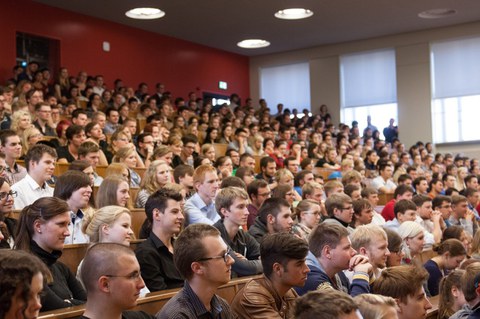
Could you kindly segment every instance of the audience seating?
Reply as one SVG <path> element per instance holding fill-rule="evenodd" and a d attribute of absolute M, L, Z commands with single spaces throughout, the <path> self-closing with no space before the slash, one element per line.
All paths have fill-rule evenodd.
<path fill-rule="evenodd" d="M 379 194 L 379 200 L 378 205 L 386 205 L 389 201 L 393 199 L 394 194 Z"/>
<path fill-rule="evenodd" d="M 139 238 L 141 227 L 144 222 L 146 218 L 145 209 L 143 208 L 136 208 L 131 210 L 132 222 L 132 229 L 134 233 L 136 238 Z"/>
<path fill-rule="evenodd" d="M 214 146 L 216 158 L 218 158 L 222 156 L 225 156 L 227 150 L 228 144 L 218 143 L 214 143 L 213 146 Z"/>
<path fill-rule="evenodd" d="M 328 178 L 331 173 L 335 172 L 335 170 L 318 167 L 314 167 L 313 170 L 313 174 L 316 175 L 322 176 L 325 182 L 329 181 L 328 180 Z"/>
<path fill-rule="evenodd" d="M 144 297 L 138 299 L 138 305 L 132 310 L 142 310 L 153 315 L 157 313 L 168 301 L 171 298 L 180 290 L 178 289 L 173 289 L 151 293 Z M 217 290 L 217 294 L 226 300 L 230 304 L 233 300 L 233 298 L 236 294 L 250 279 L 259 277 L 257 275 L 252 277 L 245 277 L 233 279 L 228 283 L 222 286 Z M 69 318 L 79 318 L 84 312 L 84 305 L 78 306 L 40 313 L 39 319 L 56 318 L 60 318 L 64 319 Z"/>
<path fill-rule="evenodd" d="M 255 155 L 253 156 L 255 160 L 255 166 L 254 170 L 256 174 L 257 174 L 261 173 L 260 162 L 263 157 L 264 157 L 268 155 L 261 156 L 263 155 Z"/>

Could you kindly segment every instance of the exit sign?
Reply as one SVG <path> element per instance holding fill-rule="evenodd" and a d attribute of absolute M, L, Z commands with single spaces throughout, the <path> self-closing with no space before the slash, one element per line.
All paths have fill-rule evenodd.
<path fill-rule="evenodd" d="M 219 89 L 226 90 L 227 90 L 227 82 L 221 81 L 219 81 Z"/>

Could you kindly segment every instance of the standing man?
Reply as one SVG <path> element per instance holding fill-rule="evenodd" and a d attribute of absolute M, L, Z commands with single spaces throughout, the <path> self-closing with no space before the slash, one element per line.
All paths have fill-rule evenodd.
<path fill-rule="evenodd" d="M 249 281 L 236 295 L 232 303 L 232 308 L 239 318 L 289 318 L 289 314 L 298 295 L 292 287 L 300 287 L 304 285 L 306 280 L 309 269 L 305 262 L 308 251 L 308 247 L 306 242 L 299 238 L 286 233 L 278 233 L 265 237 L 260 246 L 261 261 L 264 275 L 260 278 Z"/>
<path fill-rule="evenodd" d="M 244 189 L 233 187 L 228 187 L 222 189 L 217 196 L 215 202 L 216 208 L 222 218 L 213 225 L 220 231 L 223 239 L 232 251 L 230 255 L 236 261 L 232 266 L 232 270 L 239 276 L 245 276 L 258 274 L 262 272 L 260 260 L 259 259 L 260 255 L 259 244 L 250 234 L 242 229 L 246 224 L 249 213 L 247 209 L 248 200 L 248 196 Z"/>
<path fill-rule="evenodd" d="M 14 204 L 14 209 L 19 210 L 23 209 L 26 206 L 31 204 L 36 200 L 43 197 L 52 197 L 54 190 L 46 182 L 51 179 L 54 172 L 57 155 L 56 150 L 44 144 L 36 144 L 29 150 L 25 156 L 25 161 L 28 172 L 24 178 L 12 186 L 12 190 L 18 194 Z"/>
<path fill-rule="evenodd" d="M 212 225 L 220 219 L 215 207 L 214 199 L 215 199 L 219 185 L 219 179 L 216 170 L 213 166 L 204 164 L 196 168 L 193 175 L 193 182 L 196 193 L 185 202 L 184 210 L 188 220 L 187 224 L 203 223 Z"/>
<path fill-rule="evenodd" d="M 174 238 L 180 231 L 183 225 L 184 217 L 181 208 L 181 202 L 183 199 L 180 194 L 168 189 L 161 189 L 150 195 L 145 205 L 145 212 L 148 220 L 152 227 L 149 237 L 137 247 L 135 253 L 141 268 L 141 273 L 149 290 L 156 291 L 181 287 L 184 284 L 180 274 L 174 265 Z"/>
<path fill-rule="evenodd" d="M 129 311 L 125 311 L 135 307 L 141 290 L 146 286 L 140 274 L 140 267 L 131 248 L 115 243 L 97 243 L 88 249 L 83 262 L 80 276 L 85 286 L 87 293 L 87 301 L 84 312 L 80 319 L 99 318 L 115 318 L 132 319 L 153 318 L 145 312 Z"/>
<path fill-rule="evenodd" d="M 185 280 L 184 287 L 173 297 L 167 303 L 156 315 L 156 319 L 189 318 L 220 318 L 225 319 L 236 318 L 226 300 L 216 295 L 217 288 L 231 280 L 231 267 L 235 260 L 230 256 L 228 247 L 221 238 L 218 230 L 211 225 L 195 224 L 187 227 L 180 235 L 175 242 L 175 248 L 174 263 L 176 268 Z"/>

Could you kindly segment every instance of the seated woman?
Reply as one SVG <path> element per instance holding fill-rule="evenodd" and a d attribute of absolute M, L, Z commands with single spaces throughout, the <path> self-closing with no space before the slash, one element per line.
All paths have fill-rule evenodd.
<path fill-rule="evenodd" d="M 41 140 L 42 140 L 43 136 L 39 130 L 36 127 L 32 126 L 32 127 L 25 129 L 23 133 L 21 141 L 22 143 L 22 158 L 23 158 L 30 148 L 35 145 Z"/>
<path fill-rule="evenodd" d="M 284 184 L 289 185 L 292 187 L 294 194 L 294 201 L 299 201 L 303 199 L 301 197 L 295 189 L 293 189 L 294 185 L 294 177 L 292 173 L 289 170 L 285 169 L 280 169 L 276 171 L 275 176 L 275 180 L 279 186 Z"/>
<path fill-rule="evenodd" d="M 442 237 L 442 241 L 453 238 L 457 239 L 461 241 L 467 253 L 467 256 L 471 256 L 469 255 L 471 251 L 474 253 L 477 251 L 472 247 L 472 239 L 471 235 L 460 226 L 454 225 L 453 226 L 447 227 L 443 232 Z M 477 238 L 477 239 L 480 243 L 480 233 Z"/>
<path fill-rule="evenodd" d="M 391 229 L 386 227 L 382 227 L 385 232 L 386 232 L 388 241 L 388 250 L 390 251 L 390 255 L 387 256 L 387 261 L 386 263 L 387 267 L 400 266 L 402 260 L 405 255 L 402 248 L 403 243 L 402 239 L 397 232 Z"/>
<path fill-rule="evenodd" d="M 318 225 L 321 219 L 321 209 L 319 203 L 315 201 L 306 199 L 299 202 L 295 209 L 295 214 L 297 219 L 297 223 L 293 227 L 293 232 L 300 237 L 308 242 L 309 236 L 314 227 Z"/>
<path fill-rule="evenodd" d="M 4 177 L 0 177 L 0 223 L 2 223 L 1 231 L 3 235 L 0 241 L 0 249 L 5 248 L 9 249 L 14 247 L 14 236 L 15 230 L 17 226 L 17 220 L 13 218 L 7 217 L 13 210 L 14 199 L 17 195 L 17 192 L 12 192 L 9 184 Z"/>
<path fill-rule="evenodd" d="M 429 291 L 431 296 L 435 296 L 439 294 L 439 284 L 441 279 L 447 274 L 459 266 L 466 256 L 466 252 L 462 243 L 456 239 L 449 239 L 433 246 L 433 251 L 437 252 L 438 256 L 433 257 L 424 264 L 424 268 L 429 272 L 429 277 L 427 282 Z"/>
<path fill-rule="evenodd" d="M 165 145 L 158 145 L 155 149 L 152 156 L 151 157 L 151 161 L 161 160 L 164 161 L 170 166 L 172 165 L 173 153 L 170 147 Z"/>
<path fill-rule="evenodd" d="M 139 160 L 138 155 L 135 148 L 129 146 L 127 147 L 123 147 L 119 149 L 115 155 L 112 160 L 113 163 L 125 163 L 129 169 L 131 181 L 130 179 L 130 187 L 140 187 L 141 182 L 141 178 L 139 174 L 132 170 L 137 167 L 143 167 L 143 161 Z"/>
<path fill-rule="evenodd" d="M 232 175 L 233 171 L 233 164 L 231 158 L 228 156 L 220 156 L 216 161 L 214 166 L 221 172 L 222 178 L 224 178 Z"/>
<path fill-rule="evenodd" d="M 279 198 L 286 199 L 290 205 L 292 209 L 294 204 L 295 198 L 294 191 L 291 185 L 285 184 L 282 185 L 279 185 L 274 189 L 272 194 L 272 198 Z"/>
<path fill-rule="evenodd" d="M 441 279 L 439 289 L 438 319 L 461 318 L 467 318 L 471 312 L 471 310 L 465 299 L 462 288 L 462 277 L 465 271 L 461 269 L 456 269 Z"/>
<path fill-rule="evenodd" d="M 70 234 L 68 227 L 71 221 L 70 208 L 66 202 L 56 197 L 45 197 L 37 200 L 32 204 L 25 207 L 20 214 L 19 223 L 16 233 L 15 249 L 17 249 L 29 252 L 38 257 L 47 265 L 52 275 L 52 281 L 44 288 L 44 294 L 41 298 L 42 307 L 41 311 L 46 311 L 78 305 L 85 303 L 87 296 L 82 286 L 75 276 L 66 265 L 58 261 L 62 253 L 65 240 Z"/>
<path fill-rule="evenodd" d="M 212 162 L 210 163 L 215 163 L 216 156 L 215 151 L 215 149 L 212 144 L 206 143 L 208 144 L 203 144 L 201 148 L 201 155 L 202 155 L 207 158 Z"/>
<path fill-rule="evenodd" d="M 254 170 L 250 167 L 240 167 L 236 170 L 235 175 L 237 177 L 238 177 L 244 181 L 247 186 L 252 182 L 255 180 L 255 174 Z"/>
<path fill-rule="evenodd" d="M 129 195 L 130 188 L 128 183 L 126 179 L 120 176 L 116 175 L 112 175 L 106 177 L 100 186 L 96 195 L 96 208 L 100 209 L 105 206 L 114 205 L 125 207 L 130 209 L 131 205 L 130 194 Z"/>
<path fill-rule="evenodd" d="M 37 318 L 42 307 L 39 297 L 43 289 L 44 283 L 47 278 L 51 278 L 50 272 L 44 263 L 37 257 L 29 253 L 18 250 L 0 250 L 0 267 L 2 275 L 0 278 L 0 316 L 5 319 L 28 318 Z"/>
<path fill-rule="evenodd" d="M 150 195 L 159 189 L 164 187 L 168 182 L 171 182 L 171 168 L 165 161 L 158 160 L 151 163 L 149 167 L 145 173 L 141 188 L 137 196 L 135 203 L 135 207 L 140 208 L 144 208 L 148 198 Z"/>
<path fill-rule="evenodd" d="M 423 250 L 424 242 L 424 228 L 416 222 L 410 221 L 405 221 L 399 226 L 398 233 L 402 239 L 403 247 L 403 251 L 405 255 L 402 260 L 402 264 L 414 264 L 414 258 L 420 254 Z"/>

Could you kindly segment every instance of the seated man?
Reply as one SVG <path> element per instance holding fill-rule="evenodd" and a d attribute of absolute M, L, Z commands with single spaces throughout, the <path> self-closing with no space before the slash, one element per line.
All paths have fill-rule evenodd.
<path fill-rule="evenodd" d="M 180 231 L 183 225 L 184 217 L 181 208 L 182 196 L 178 193 L 165 189 L 160 189 L 149 197 L 145 206 L 145 212 L 152 229 L 147 239 L 139 244 L 135 252 L 141 268 L 141 273 L 149 290 L 156 291 L 181 287 L 183 285 L 183 281 L 179 272 L 174 266 L 174 238 Z"/>
<path fill-rule="evenodd" d="M 214 294 L 218 287 L 229 282 L 231 278 L 231 267 L 234 261 L 230 256 L 228 247 L 221 238 L 218 230 L 211 225 L 201 224 L 193 224 L 184 229 L 175 242 L 175 247 L 174 263 L 176 268 L 185 280 L 184 288 L 168 301 L 156 315 L 156 319 L 199 318 L 220 318 L 225 319 L 236 318 L 226 300 Z"/>
<path fill-rule="evenodd" d="M 316 167 L 319 167 L 328 169 L 337 170 L 341 168 L 340 164 L 337 163 L 337 153 L 335 148 L 328 148 L 326 151 L 326 156 L 323 158 L 318 160 L 317 164 L 316 162 Z"/>
<path fill-rule="evenodd" d="M 265 200 L 271 197 L 271 192 L 267 182 L 264 180 L 255 180 L 249 184 L 247 188 L 247 192 L 250 200 L 250 202 L 247 206 L 249 213 L 247 220 L 247 227 L 252 226 L 255 220 L 258 215 L 258 211 L 261 206 Z"/>
<path fill-rule="evenodd" d="M 219 230 L 223 239 L 232 251 L 230 255 L 236 261 L 232 266 L 233 272 L 239 276 L 245 276 L 258 274 L 262 272 L 261 263 L 259 259 L 260 253 L 258 242 L 249 233 L 244 231 L 241 227 L 246 225 L 247 217 L 249 213 L 247 209 L 248 200 L 248 196 L 244 189 L 233 187 L 228 187 L 221 190 L 217 195 L 215 204 L 218 212 L 223 217 L 213 225 Z"/>
<path fill-rule="evenodd" d="M 417 216 L 416 213 L 416 205 L 410 200 L 403 199 L 396 202 L 394 207 L 395 219 L 388 221 L 384 226 L 397 232 L 401 224 L 406 221 L 416 221 Z"/>
<path fill-rule="evenodd" d="M 180 165 L 179 165 L 174 169 L 173 174 L 175 183 L 178 184 L 184 188 L 185 192 L 187 195 L 186 197 L 187 199 L 191 197 L 193 192 L 194 187 L 193 178 L 194 170 L 192 166 L 188 165 L 182 165 L 184 164 Z"/>
<path fill-rule="evenodd" d="M 423 287 L 428 277 L 428 273 L 425 269 L 407 265 L 403 265 L 385 269 L 377 279 L 373 285 L 373 293 L 391 297 L 396 300 L 398 308 L 397 313 L 399 319 L 426 318 L 427 311 L 433 307 L 426 295 Z"/>
<path fill-rule="evenodd" d="M 3 130 L 0 134 L 0 151 L 5 154 L 5 163 L 6 161 L 5 173 L 7 181 L 11 186 L 25 177 L 28 171 L 22 166 L 16 163 L 16 160 L 19 159 L 22 154 L 22 146 L 20 138 L 15 131 L 11 130 Z"/>
<path fill-rule="evenodd" d="M 441 243 L 442 236 L 442 232 L 446 227 L 440 212 L 432 210 L 432 201 L 430 197 L 426 195 L 416 194 L 412 200 L 415 204 L 417 208 L 417 215 L 416 220 L 425 230 L 425 241 L 424 248 L 431 248 L 435 244 Z"/>
<path fill-rule="evenodd" d="M 61 146 L 58 150 L 58 163 L 69 163 L 79 159 L 78 150 L 80 146 L 86 139 L 86 135 L 83 127 L 78 125 L 72 125 L 67 128 L 66 132 L 67 144 L 66 146 Z"/>
<path fill-rule="evenodd" d="M 93 173 L 94 179 L 94 186 L 100 186 L 103 180 L 103 177 L 99 176 L 96 171 L 96 168 L 100 161 L 100 157 L 104 159 L 105 163 L 107 163 L 106 157 L 100 149 L 100 147 L 95 143 L 91 141 L 84 141 L 78 149 L 78 156 L 79 160 L 84 160 L 88 162 L 92 167 L 94 171 Z"/>
<path fill-rule="evenodd" d="M 125 311 L 135 307 L 141 290 L 145 285 L 140 274 L 140 267 L 132 250 L 128 247 L 120 244 L 112 243 L 98 243 L 89 248 L 83 261 L 83 265 L 80 276 L 85 286 L 87 293 L 87 302 L 85 306 L 85 311 L 80 319 L 99 318 L 117 318 L 130 319 L 153 318 L 145 312 L 129 311 Z"/>
<path fill-rule="evenodd" d="M 301 172 L 297 173 L 292 173 L 295 177 L 294 181 L 295 186 L 294 188 L 301 197 L 302 195 L 302 187 L 306 184 L 312 182 L 314 182 L 314 175 L 311 171 L 307 170 L 302 170 Z"/>
<path fill-rule="evenodd" d="M 215 207 L 214 201 L 219 185 L 219 180 L 216 169 L 210 165 L 204 164 L 196 168 L 193 175 L 193 182 L 196 193 L 185 202 L 184 211 L 187 216 L 187 224 L 202 223 L 212 225 L 220 219 Z"/>
<path fill-rule="evenodd" d="M 25 157 L 25 162 L 28 174 L 21 180 L 13 185 L 11 190 L 17 192 L 17 196 L 14 203 L 14 209 L 19 210 L 23 209 L 26 206 L 31 204 L 36 200 L 43 197 L 52 197 L 54 190 L 46 183 L 51 179 L 54 172 L 57 155 L 56 150 L 46 145 L 38 144 L 32 147 L 27 153 Z"/>
<path fill-rule="evenodd" d="M 367 188 L 363 188 L 361 192 L 362 198 L 366 199 L 371 205 L 373 209 L 373 214 L 372 223 L 377 225 L 382 226 L 385 224 L 385 220 L 381 214 L 380 213 L 380 209 L 376 208 L 379 201 L 378 191 L 372 187 L 365 187 Z"/>
<path fill-rule="evenodd" d="M 467 304 L 458 311 L 450 318 L 467 318 L 468 315 L 471 315 L 468 318 L 476 319 L 480 318 L 480 290 L 478 286 L 478 283 L 480 279 L 480 263 L 476 262 L 471 264 L 466 267 L 461 279 L 461 289 Z"/>
<path fill-rule="evenodd" d="M 347 195 L 342 193 L 336 193 L 338 194 L 333 194 L 326 200 L 325 205 L 327 213 L 329 217 L 323 221 L 327 224 L 335 224 L 340 225 L 346 228 L 349 233 L 353 232 L 353 228 L 349 225 L 352 221 L 353 216 L 354 212 L 353 208 L 352 199 Z"/>
<path fill-rule="evenodd" d="M 378 176 L 372 180 L 372 182 L 371 186 L 378 190 L 380 192 L 378 193 L 389 194 L 393 194 L 397 186 L 395 184 L 392 179 L 393 171 L 393 167 L 387 164 L 384 164 L 379 167 L 379 176 Z"/>
<path fill-rule="evenodd" d="M 290 234 L 282 233 L 277 233 L 265 237 L 260 246 L 261 259 L 264 276 L 258 279 L 253 279 L 246 284 L 236 295 L 232 303 L 232 308 L 239 318 L 289 318 L 289 313 L 298 295 L 292 288 L 298 286 L 303 286 L 309 269 L 305 263 L 305 258 L 308 252 L 308 247 L 306 242 L 299 238 Z"/>
<path fill-rule="evenodd" d="M 452 201 L 451 205 L 452 209 L 452 212 L 448 220 L 450 225 L 455 225 L 460 226 L 467 232 L 472 236 L 477 232 L 478 224 L 475 218 L 474 212 L 468 209 L 468 202 L 467 198 L 461 195 L 452 195 Z"/>
<path fill-rule="evenodd" d="M 395 190 L 393 198 L 385 205 L 381 213 L 382 217 L 387 221 L 393 220 L 395 218 L 394 207 L 395 203 L 400 200 L 402 199 L 406 199 L 411 200 L 413 196 L 413 191 L 411 187 L 407 185 L 399 185 Z"/>
<path fill-rule="evenodd" d="M 265 235 L 280 232 L 292 232 L 293 223 L 292 214 L 290 209 L 290 205 L 287 200 L 280 198 L 270 198 L 265 200 L 259 211 L 258 216 L 255 220 L 254 224 L 249 228 L 249 233 L 260 243 Z"/>
<path fill-rule="evenodd" d="M 330 289 L 326 290 L 312 291 L 297 299 L 295 304 L 293 314 L 294 318 L 299 319 L 324 318 L 347 319 L 358 319 L 362 318 L 358 313 L 358 307 L 351 297 L 343 292 Z"/>
<path fill-rule="evenodd" d="M 313 290 L 333 289 L 340 290 L 353 296 L 364 293 L 370 293 L 369 283 L 372 270 L 372 266 L 368 261 L 367 257 L 360 255 L 352 248 L 347 229 L 340 225 L 323 223 L 315 228 L 309 239 L 309 252 L 307 258 L 307 264 L 310 269 L 306 283 L 304 287 L 297 287 L 296 291 L 301 295 Z M 343 272 L 343 271 L 349 269 L 354 271 L 351 285 Z"/>

